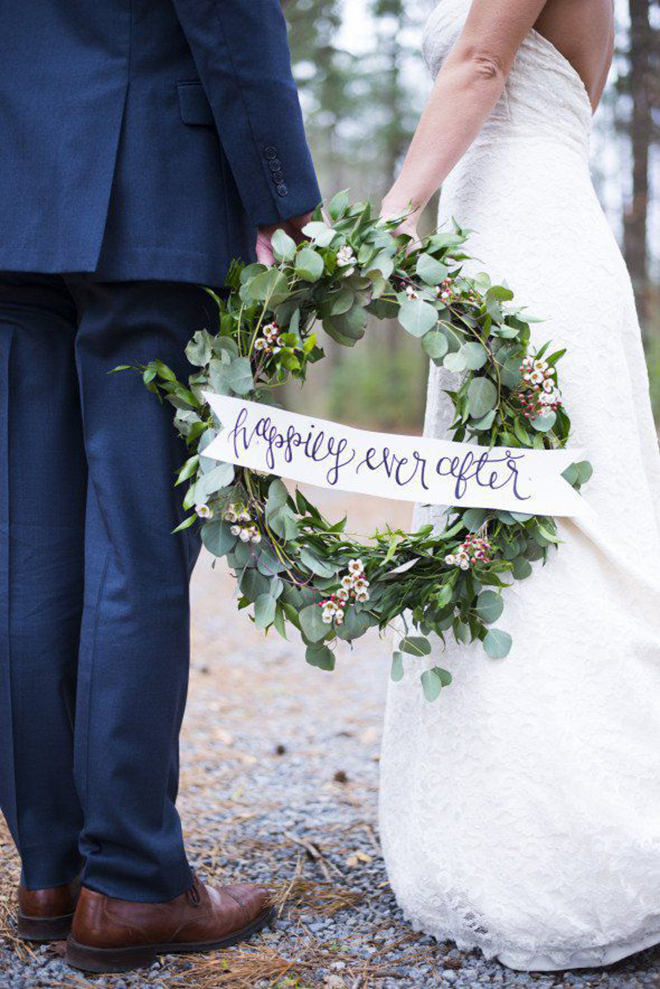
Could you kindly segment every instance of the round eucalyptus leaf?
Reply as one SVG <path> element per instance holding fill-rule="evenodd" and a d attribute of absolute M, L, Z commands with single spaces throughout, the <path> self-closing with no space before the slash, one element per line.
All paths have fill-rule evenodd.
<path fill-rule="evenodd" d="M 447 277 L 449 270 L 447 266 L 441 262 L 427 254 L 421 254 L 416 263 L 416 273 L 424 282 L 430 285 L 437 285 Z"/>
<path fill-rule="evenodd" d="M 551 410 L 548 412 L 537 416 L 529 420 L 536 431 L 540 432 L 545 432 L 552 429 L 556 421 L 556 413 Z"/>
<path fill-rule="evenodd" d="M 463 372 L 466 368 L 465 360 L 461 351 L 447 353 L 443 360 L 443 366 L 449 370 L 458 373 Z"/>
<path fill-rule="evenodd" d="M 289 295 L 288 283 L 285 275 L 274 267 L 258 274 L 245 285 L 250 298 L 256 301 L 268 301 L 270 305 L 275 306 L 284 301 Z"/>
<path fill-rule="evenodd" d="M 476 532 L 483 524 L 488 514 L 488 510 L 483 508 L 470 508 L 465 511 L 462 517 L 463 522 L 470 532 Z"/>
<path fill-rule="evenodd" d="M 511 636 L 507 633 L 501 630 L 492 628 L 488 631 L 483 641 L 483 647 L 487 654 L 492 658 L 497 659 L 506 657 L 511 649 L 512 641 Z"/>
<path fill-rule="evenodd" d="M 322 609 L 316 604 L 311 604 L 304 608 L 299 613 L 299 618 L 302 629 L 308 641 L 314 643 L 321 641 L 329 631 L 328 625 L 323 622 L 322 615 Z"/>
<path fill-rule="evenodd" d="M 306 247 L 297 253 L 295 261 L 295 265 L 296 273 L 299 277 L 308 282 L 316 282 L 323 276 L 324 266 L 323 258 L 310 247 Z"/>
<path fill-rule="evenodd" d="M 517 388 L 520 384 L 522 380 L 522 375 L 520 369 L 520 356 L 515 356 L 507 359 L 500 369 L 500 378 L 503 385 L 509 388 Z"/>
<path fill-rule="evenodd" d="M 475 419 L 480 419 L 493 409 L 497 402 L 497 389 L 491 380 L 486 377 L 477 377 L 472 379 L 468 387 L 468 402 L 470 413 Z"/>
<path fill-rule="evenodd" d="M 504 608 L 504 604 L 501 595 L 491 590 L 484 590 L 479 595 L 477 599 L 476 611 L 479 618 L 486 624 L 491 624 L 500 617 Z"/>
<path fill-rule="evenodd" d="M 472 370 L 478 370 L 486 363 L 488 356 L 484 347 L 476 341 L 465 343 L 461 348 L 460 353 L 463 357 L 467 369 Z"/>
<path fill-rule="evenodd" d="M 528 560 L 523 557 L 518 557 L 513 562 L 513 567 L 512 572 L 515 579 L 520 580 L 527 578 L 532 574 L 532 567 Z"/>
<path fill-rule="evenodd" d="M 438 360 L 444 357 L 448 350 L 448 343 L 444 334 L 437 330 L 431 330 L 425 334 L 422 340 L 422 346 L 426 354 L 433 360 Z"/>
<path fill-rule="evenodd" d="M 421 299 L 406 301 L 401 305 L 398 316 L 399 323 L 412 335 L 416 337 L 422 337 L 437 324 L 437 311 L 431 304 Z"/>
<path fill-rule="evenodd" d="M 311 665 L 323 670 L 330 671 L 334 670 L 335 666 L 335 656 L 328 646 L 323 644 L 313 643 L 306 648 L 306 661 Z"/>
<path fill-rule="evenodd" d="M 201 531 L 201 537 L 205 548 L 215 556 L 220 557 L 224 556 L 233 549 L 237 541 L 237 536 L 233 535 L 230 530 L 230 526 L 224 521 L 209 521 L 202 526 Z"/>
<path fill-rule="evenodd" d="M 320 247 L 328 247 L 333 241 L 337 235 L 336 231 L 332 228 L 327 226 L 324 222 L 318 221 L 312 221 L 303 228 L 302 232 Z"/>

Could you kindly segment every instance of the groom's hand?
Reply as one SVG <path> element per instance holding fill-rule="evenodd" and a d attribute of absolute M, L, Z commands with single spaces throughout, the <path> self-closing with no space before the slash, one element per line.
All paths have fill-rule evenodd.
<path fill-rule="evenodd" d="M 275 261 L 272 249 L 272 237 L 276 230 L 282 229 L 298 243 L 306 239 L 302 232 L 303 227 L 311 220 L 312 212 L 292 218 L 279 224 L 259 228 L 256 243 L 256 251 L 257 261 L 267 266 L 273 265 Z"/>

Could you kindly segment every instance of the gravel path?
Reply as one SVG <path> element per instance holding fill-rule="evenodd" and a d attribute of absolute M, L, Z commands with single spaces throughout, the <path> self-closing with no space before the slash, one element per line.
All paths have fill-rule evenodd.
<path fill-rule="evenodd" d="M 298 642 L 286 642 L 273 633 L 266 641 L 232 603 L 233 583 L 222 567 L 211 570 L 209 556 L 202 556 L 194 578 L 193 672 L 182 746 L 182 782 L 180 803 L 191 860 L 203 879 L 220 881 L 259 880 L 275 886 L 282 909 L 273 927 L 244 946 L 207 956 L 165 957 L 148 970 L 123 976 L 88 979 L 63 965 L 61 944 L 33 950 L 15 938 L 10 914 L 18 864 L 5 831 L 0 830 L 0 987 L 84 987 L 199 986 L 356 987 L 509 986 L 660 986 L 660 949 L 652 950 L 611 969 L 552 975 L 520 975 L 412 932 L 402 919 L 387 884 L 377 836 L 378 754 L 389 650 L 375 635 L 355 653 L 343 647 L 334 675 L 306 666 Z M 407 525 L 407 507 L 363 500 L 350 503 L 351 523 L 364 529 L 387 519 Z"/>

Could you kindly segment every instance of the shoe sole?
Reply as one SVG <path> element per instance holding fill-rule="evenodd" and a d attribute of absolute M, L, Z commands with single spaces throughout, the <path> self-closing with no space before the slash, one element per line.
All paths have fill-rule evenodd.
<path fill-rule="evenodd" d="M 212 942 L 182 943 L 171 942 L 122 948 L 95 948 L 80 944 L 70 935 L 67 940 L 65 961 L 71 967 L 92 973 L 113 973 L 148 967 L 157 960 L 158 954 L 201 953 L 230 947 L 246 939 L 264 927 L 273 916 L 273 908 L 269 907 L 247 926 L 226 937 Z"/>
<path fill-rule="evenodd" d="M 19 910 L 17 918 L 18 933 L 21 938 L 28 941 L 43 942 L 59 940 L 64 940 L 70 935 L 74 913 L 55 917 L 32 917 L 22 914 Z"/>

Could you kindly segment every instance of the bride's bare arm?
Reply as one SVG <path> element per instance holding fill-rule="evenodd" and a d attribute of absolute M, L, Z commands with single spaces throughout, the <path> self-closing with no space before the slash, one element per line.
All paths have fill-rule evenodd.
<path fill-rule="evenodd" d="M 439 72 L 400 173 L 383 202 L 381 213 L 386 216 L 402 215 L 411 205 L 415 212 L 403 226 L 413 233 L 420 212 L 476 137 L 503 91 L 506 78 L 518 49 L 546 4 L 546 0 L 474 0 L 461 35 Z"/>

